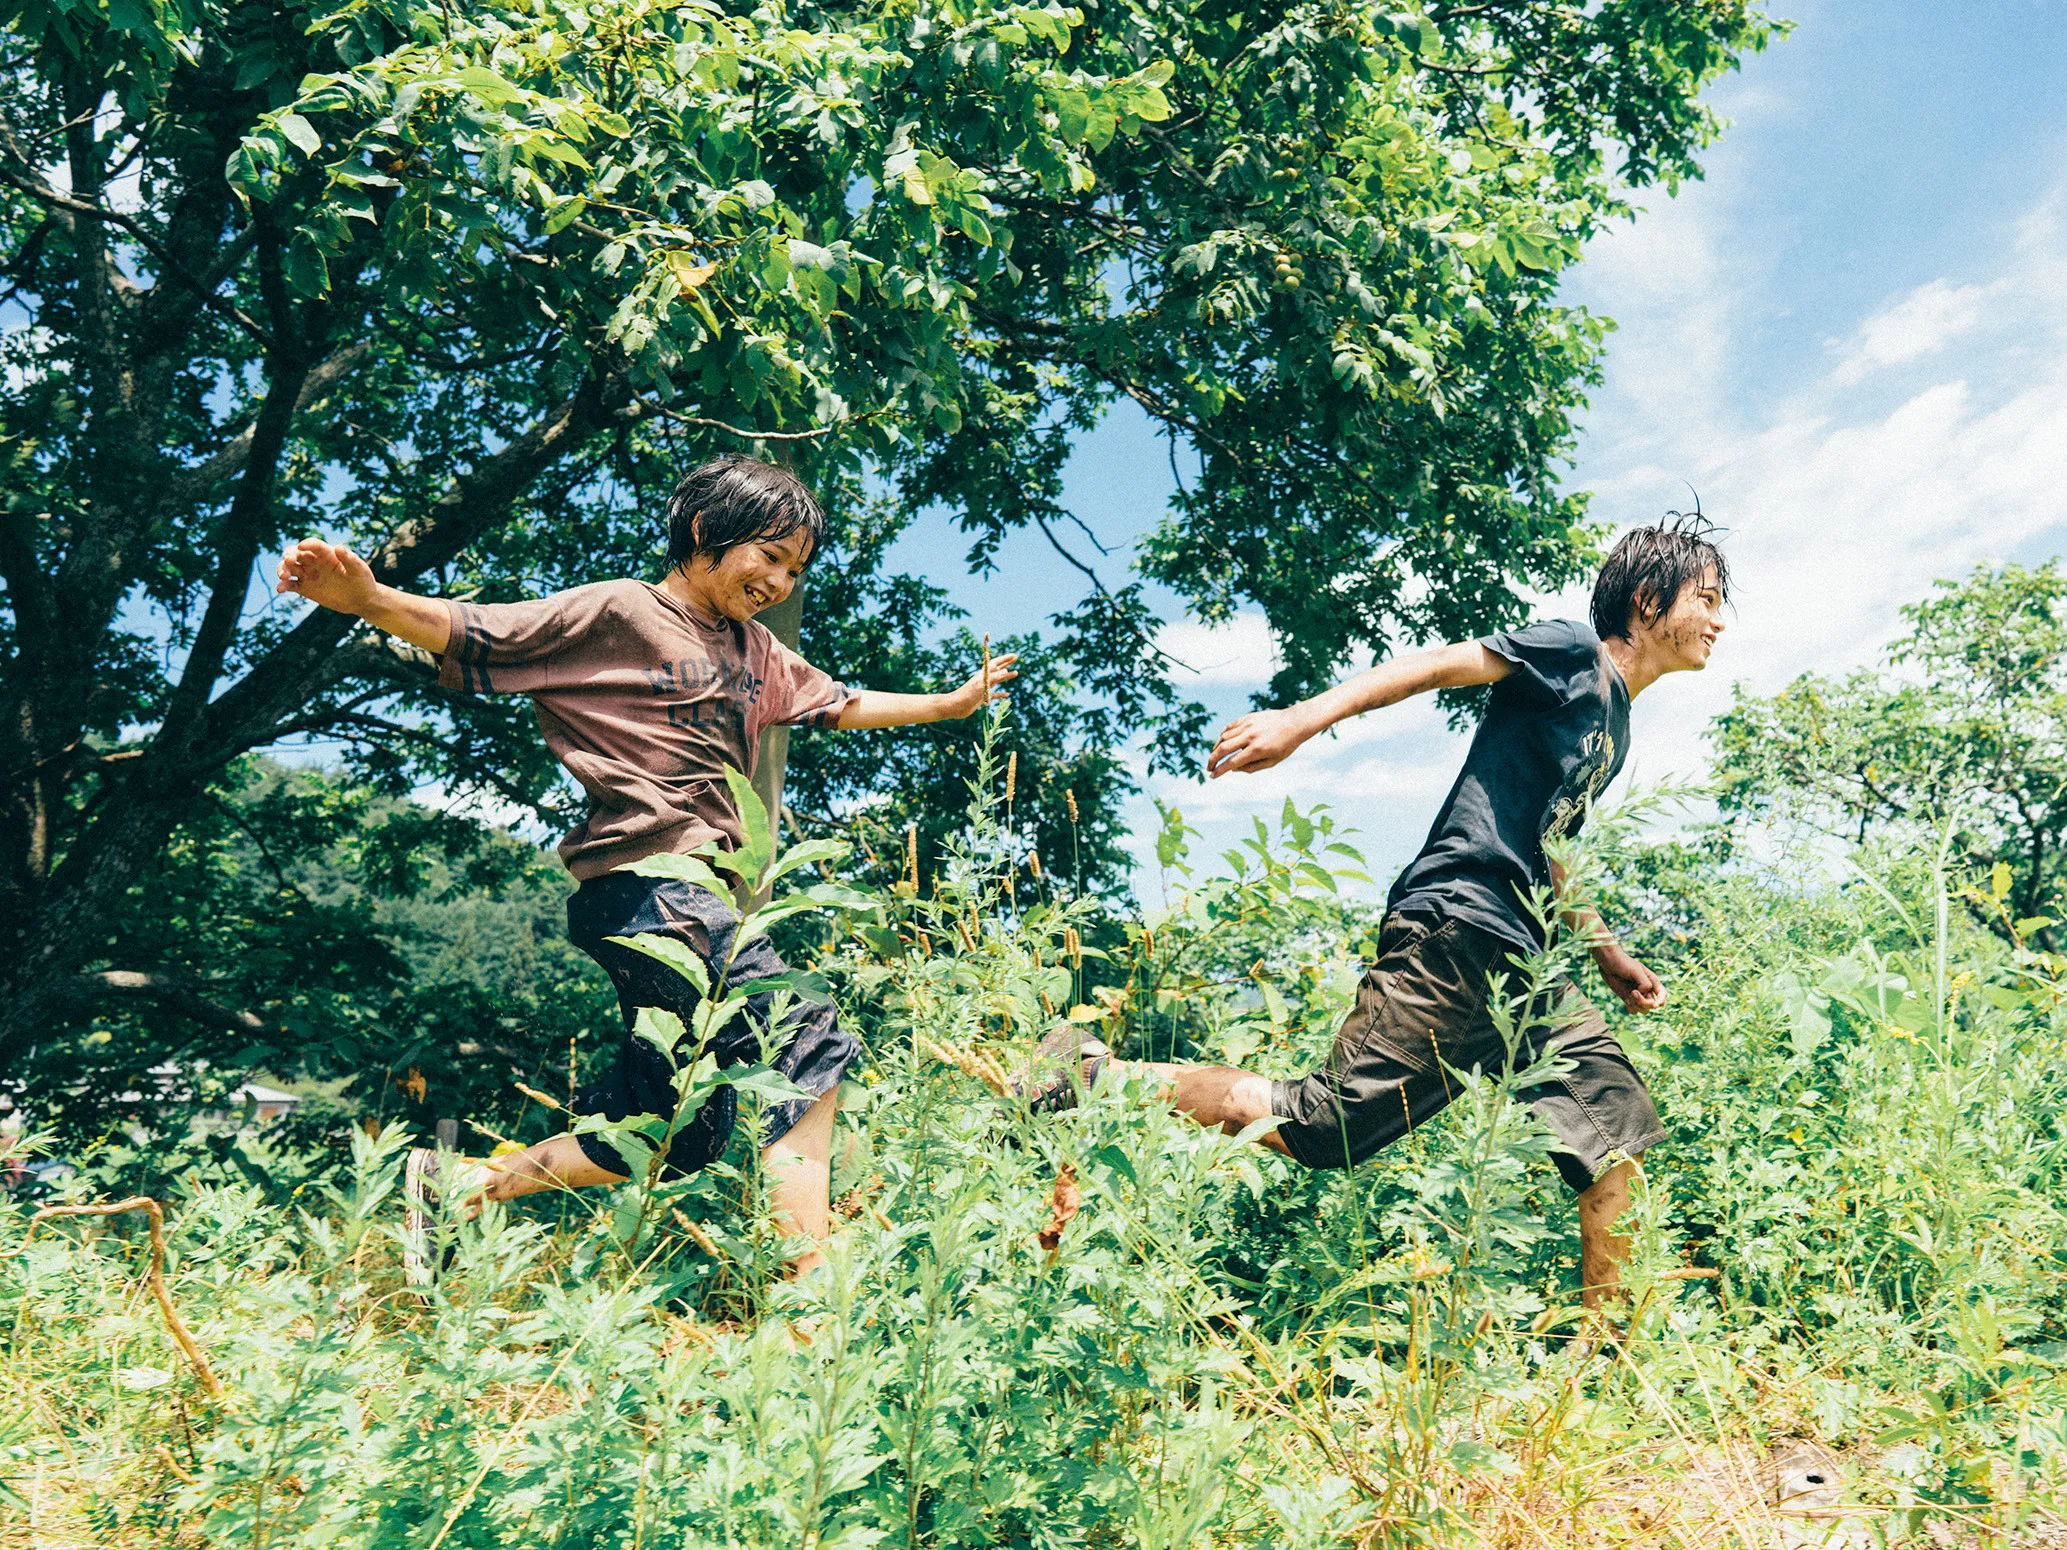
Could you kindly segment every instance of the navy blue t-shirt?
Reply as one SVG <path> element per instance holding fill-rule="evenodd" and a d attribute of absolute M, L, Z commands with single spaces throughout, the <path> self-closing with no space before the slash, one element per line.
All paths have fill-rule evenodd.
<path fill-rule="evenodd" d="M 1542 934 L 1523 900 L 1529 890 L 1551 884 L 1543 840 L 1578 832 L 1593 801 L 1621 769 L 1628 748 L 1629 698 L 1625 685 L 1589 626 L 1555 619 L 1487 637 L 1482 643 L 1516 669 L 1495 685 L 1465 762 L 1418 855 L 1392 886 L 1387 909 L 1459 919 L 1532 953 L 1542 945 Z"/>

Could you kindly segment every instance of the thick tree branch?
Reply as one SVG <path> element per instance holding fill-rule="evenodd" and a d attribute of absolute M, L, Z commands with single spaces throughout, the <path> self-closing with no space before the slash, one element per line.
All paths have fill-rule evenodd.
<path fill-rule="evenodd" d="M 74 1005 L 83 1006 L 111 999 L 140 999 L 158 1002 L 194 1021 L 215 1027 L 255 1034 L 266 1031 L 266 1023 L 254 1013 L 224 1005 L 205 993 L 208 988 L 201 982 L 169 973 L 120 970 L 109 970 L 75 975 L 63 983 L 60 994 Z"/>
<path fill-rule="evenodd" d="M 210 490 L 245 467 L 259 431 L 260 419 L 255 416 L 237 434 L 200 462 L 178 472 L 167 483 L 161 508 L 174 510 L 202 499 Z M 292 408 L 296 416 L 314 405 L 364 360 L 371 348 L 370 341 L 360 339 L 337 351 L 306 372 Z"/>
<path fill-rule="evenodd" d="M 308 374 L 306 366 L 275 361 L 270 387 L 253 426 L 250 449 L 240 482 L 221 527 L 215 574 L 204 613 L 161 725 L 159 738 L 171 746 L 179 743 L 210 696 L 234 637 L 250 587 L 250 578 L 272 493 L 277 468 Z"/>
<path fill-rule="evenodd" d="M 466 749 L 430 731 L 341 706 L 333 710 L 315 713 L 269 729 L 265 741 L 275 742 L 290 736 L 325 734 L 351 741 L 370 742 L 387 748 L 402 742 L 444 755 L 459 764 L 469 763 Z M 476 770 L 471 777 L 513 804 L 552 817 L 566 817 L 493 770 Z M 364 703 L 363 698 L 347 705 Z"/>
<path fill-rule="evenodd" d="M 195 292 L 200 304 L 240 329 L 264 347 L 272 343 L 265 328 L 180 265 L 158 240 L 131 217 L 92 201 L 64 194 L 31 173 L 0 163 L 0 182 L 52 209 L 96 223 L 96 227 L 112 225 L 125 232 L 150 254 L 159 267 L 160 277 L 169 277 Z M 96 251 L 104 250 L 104 244 L 97 244 Z M 107 264 L 104 252 L 100 262 Z"/>
<path fill-rule="evenodd" d="M 405 583 L 449 561 L 507 517 L 511 508 L 549 466 L 579 449 L 591 435 L 623 420 L 640 418 L 641 409 L 622 379 L 614 376 L 592 380 L 466 474 L 455 478 L 429 511 L 401 525 L 368 560 L 378 579 L 391 585 Z M 282 721 L 324 683 L 327 660 L 358 622 L 347 616 L 316 609 L 207 708 L 207 739 L 222 757 L 255 745 L 268 727 Z"/>

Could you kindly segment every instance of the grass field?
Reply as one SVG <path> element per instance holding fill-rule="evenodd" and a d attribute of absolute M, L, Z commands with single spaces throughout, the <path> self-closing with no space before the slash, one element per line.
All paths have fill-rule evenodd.
<path fill-rule="evenodd" d="M 1647 1157 L 1621 1341 L 1581 1342 L 1572 1209 L 1510 1078 L 1469 1078 L 1448 1114 L 1354 1174 L 1318 1174 L 1164 1114 L 1153 1093 L 1109 1081 L 1076 1113 L 1036 1119 L 995 1084 L 1050 1012 L 1070 1004 L 1134 1047 L 1301 1069 L 1327 1044 L 1373 920 L 1336 892 L 1350 858 L 1322 816 L 1298 814 L 1210 869 L 1192 869 L 1180 820 L 1163 836 L 1168 904 L 1115 922 L 1012 876 L 982 804 L 969 851 L 938 880 L 846 914 L 823 964 L 872 1057 L 843 1097 L 832 1274 L 788 1285 L 746 1147 L 696 1178 L 530 1201 L 449 1227 L 453 1263 L 427 1298 L 403 1287 L 396 1235 L 402 1130 L 354 1131 L 327 1156 L 275 1156 L 252 1134 L 233 1166 L 165 1178 L 165 1287 L 196 1348 L 183 1353 L 152 1290 L 146 1215 L 32 1221 L 27 1198 L 0 1209 L 0 1320 L 14 1402 L 0 1416 L 0 1545 L 534 1546 L 1708 1546 L 2056 1543 L 2067 1473 L 2063 1324 L 2061 963 L 1998 922 L 2000 883 L 1954 876 L 1927 845 L 1855 856 L 1804 889 L 1808 860 L 1704 862 L 1685 846 L 1644 849 L 1610 823 L 1573 865 L 1609 908 L 1653 923 L 1636 941 L 1670 977 L 1669 1009 L 1620 1028 L 1654 1085 L 1673 1137 Z"/>

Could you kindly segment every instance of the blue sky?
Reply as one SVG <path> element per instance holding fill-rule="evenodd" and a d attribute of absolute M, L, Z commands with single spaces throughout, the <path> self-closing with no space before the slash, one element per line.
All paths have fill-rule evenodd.
<path fill-rule="evenodd" d="M 1707 674 L 1665 679 L 1636 704 L 1629 783 L 1703 768 L 1702 730 L 1739 680 L 1768 693 L 1803 671 L 1836 671 L 1869 662 L 1899 626 L 1899 606 L 1982 561 L 2050 557 L 2067 534 L 2067 66 L 2067 4 L 2060 0 L 1796 0 L 1794 34 L 1717 86 L 1710 98 L 1733 125 L 1706 157 L 1706 180 L 1646 196 L 1647 213 L 1597 240 L 1567 283 L 1568 297 L 1619 323 L 1567 484 L 1594 492 L 1595 515 L 1620 526 L 1684 503 L 1691 481 L 1708 511 L 1731 526 L 1738 610 Z M 1430 706 L 1410 704 L 1344 726 L 1271 773 L 1204 784 L 1154 777 L 1145 784 L 1224 845 L 1284 801 L 1325 801 L 1360 830 L 1381 886 L 1411 853 L 1453 775 L 1462 746 Z M 1173 486 L 1166 446 L 1129 410 L 1083 441 L 1068 471 L 1071 506 L 1117 552 L 1107 565 L 1120 574 L 1127 542 L 1153 524 Z M 1016 537 L 987 581 L 964 576 L 958 538 L 944 523 L 903 540 L 897 559 L 946 583 L 980 630 L 1032 629 L 1082 587 L 1037 534 Z M 1167 642 L 1202 673 L 1196 692 L 1217 712 L 1237 714 L 1268 675 L 1269 638 L 1259 617 L 1217 634 L 1178 621 Z M 1145 852 L 1154 817 L 1144 798 L 1133 817 Z M 1583 595 L 1544 600 L 1546 614 L 1583 610 Z"/>

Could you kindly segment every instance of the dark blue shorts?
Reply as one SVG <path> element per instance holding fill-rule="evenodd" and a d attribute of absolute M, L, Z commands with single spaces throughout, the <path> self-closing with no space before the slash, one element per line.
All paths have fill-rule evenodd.
<path fill-rule="evenodd" d="M 670 1116 L 676 1111 L 675 1065 L 665 1053 L 632 1032 L 638 1007 L 668 1010 L 688 1025 L 700 999 L 694 985 L 666 965 L 605 938 L 659 933 L 683 942 L 705 961 L 714 988 L 722 975 L 725 989 L 789 972 L 765 935 L 752 939 L 725 968 L 740 919 L 724 900 L 687 882 L 615 872 L 584 882 L 567 903 L 571 941 L 605 968 L 617 990 L 626 1038 L 616 1061 L 598 1083 L 575 1094 L 574 1111 L 620 1121 L 636 1115 Z M 769 1106 L 763 1113 L 761 1145 L 772 1143 L 797 1123 L 815 1099 L 836 1088 L 860 1049 L 829 1003 L 798 1004 L 786 1019 L 774 1067 L 811 1097 Z M 684 1174 L 699 1170 L 723 1154 L 737 1120 L 737 1093 L 730 1085 L 718 1089 L 673 1140 L 667 1159 L 669 1173 Z M 761 992 L 747 1003 L 746 1013 L 721 1028 L 710 1051 L 721 1067 L 758 1063 L 774 992 Z M 581 1135 L 578 1142 L 591 1161 L 621 1175 L 633 1171 L 599 1135 Z"/>

